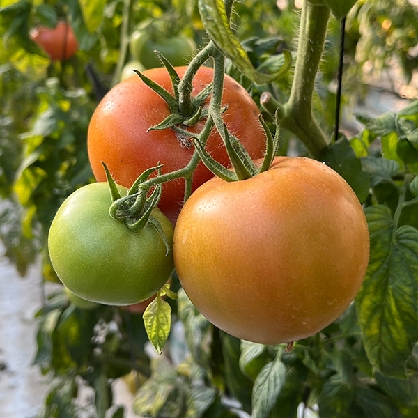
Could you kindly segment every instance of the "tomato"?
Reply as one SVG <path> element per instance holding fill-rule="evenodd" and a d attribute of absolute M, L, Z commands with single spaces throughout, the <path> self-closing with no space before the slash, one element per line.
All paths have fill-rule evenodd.
<path fill-rule="evenodd" d="M 154 36 L 149 35 L 146 31 L 142 30 L 143 31 L 134 31 L 131 36 L 130 45 L 130 50 L 132 58 L 140 62 L 148 69 L 153 68 L 162 67 L 161 63 L 154 52 L 154 50 L 157 50 L 164 55 L 167 60 L 174 66 L 179 66 L 187 64 L 192 58 L 196 50 L 196 47 L 194 41 L 182 35 L 174 36 L 170 37 Z"/>
<path fill-rule="evenodd" d="M 157 165 L 160 161 L 164 165 L 162 171 L 169 172 L 185 167 L 190 160 L 193 153 L 193 147 L 182 146 L 175 132 L 171 129 L 147 131 L 149 127 L 157 124 L 169 115 L 169 109 L 166 103 L 138 77 L 133 77 L 113 87 L 100 103 L 93 114 L 88 129 L 88 155 L 95 178 L 99 181 L 105 181 L 106 177 L 101 161 L 105 162 L 116 182 L 128 188 L 144 170 Z M 231 132 L 239 138 L 253 159 L 262 157 L 265 147 L 265 135 L 258 119 L 259 110 L 250 95 L 234 80 L 226 75 L 223 99 L 223 105 L 228 107 L 224 115 L 224 120 Z M 162 197 L 159 206 L 163 213 L 174 222 L 182 205 L 184 193 L 184 179 L 180 179 L 164 184 Z M 207 141 L 207 149 L 217 161 L 225 165 L 230 163 L 219 134 L 214 130 Z M 212 81 L 213 70 L 203 66 L 198 72 L 193 83 L 193 95 L 197 94 Z M 146 70 L 144 74 L 168 90 L 172 92 L 170 78 L 165 68 Z M 200 162 L 194 174 L 192 187 L 195 189 L 214 175 Z M 201 121 L 189 130 L 200 132 L 205 122 Z M 186 67 L 175 68 L 180 77 L 185 73 Z"/>
<path fill-rule="evenodd" d="M 216 177 L 210 180 L 195 191 L 184 205 L 175 228 L 173 248 L 176 270 L 183 288 L 197 309 L 219 328 L 241 339 L 267 344 L 275 344 L 303 339 L 319 331 L 336 319 L 352 301 L 362 283 L 368 263 L 369 251 L 368 229 L 362 208 L 355 194 L 343 178 L 324 164 L 308 158 L 276 157 L 268 171 L 243 181 L 226 182 Z"/>
<path fill-rule="evenodd" d="M 136 303 L 152 296 L 167 282 L 173 269 L 172 251 L 168 251 L 161 237 L 153 225 L 148 223 L 143 229 L 135 232 L 129 230 L 125 224 L 109 216 L 109 207 L 111 203 L 109 188 L 107 183 L 93 183 L 78 189 L 67 198 L 56 213 L 49 231 L 48 246 L 51 262 L 59 278 L 69 290 L 84 299 L 109 305 L 124 305 Z M 160 223 L 169 243 L 172 239 L 173 229 L 170 221 L 156 208 L 152 214 Z"/>
<path fill-rule="evenodd" d="M 56 26 L 54 29 L 42 26 L 32 29 L 30 33 L 30 38 L 36 43 L 48 54 L 52 61 L 63 61 L 72 57 L 78 51 L 78 42 L 71 26 L 67 22 L 61 21 Z"/>
<path fill-rule="evenodd" d="M 144 66 L 138 61 L 131 61 L 127 63 L 126 63 L 122 70 L 121 75 L 121 80 L 119 81 L 123 81 L 133 76 L 138 77 L 138 75 L 133 70 L 137 70 L 141 72 L 145 70 Z"/>
<path fill-rule="evenodd" d="M 101 305 L 98 304 L 98 303 L 83 299 L 72 292 L 66 287 L 64 287 L 64 292 L 68 299 L 70 303 L 71 303 L 76 307 L 80 309 L 89 310 L 94 309 Z"/>

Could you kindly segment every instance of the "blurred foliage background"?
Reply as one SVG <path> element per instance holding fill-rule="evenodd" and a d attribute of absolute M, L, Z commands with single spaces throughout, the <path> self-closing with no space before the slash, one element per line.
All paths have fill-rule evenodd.
<path fill-rule="evenodd" d="M 15 266 L 20 275 L 24 276 L 29 266 L 41 258 L 43 278 L 47 281 L 57 281 L 47 255 L 46 240 L 49 226 L 56 211 L 64 199 L 78 187 L 93 180 L 86 152 L 86 136 L 90 116 L 103 94 L 119 81 L 122 68 L 130 60 L 129 39 L 133 31 L 150 22 L 157 22 L 167 38 L 180 34 L 194 40 L 198 48 L 207 42 L 195 0 L 0 0 L 0 198 L 0 238 L 5 248 L 5 255 Z M 80 376 L 96 390 L 95 409 L 97 415 L 111 404 L 108 379 L 135 373 L 135 389 L 147 381 L 135 406 L 138 413 L 149 413 L 154 407 L 151 401 L 160 387 L 172 384 L 174 388 L 162 403 L 170 417 L 182 416 L 191 398 L 195 409 L 186 416 L 235 417 L 234 407 L 226 408 L 214 388 L 244 402 L 251 398 L 251 388 L 257 375 L 266 364 L 272 366 L 278 350 L 239 342 L 215 329 L 197 313 L 184 294 L 179 301 L 189 349 L 194 346 L 193 359 L 182 363 L 185 348 L 174 341 L 170 347 L 171 364 L 163 358 L 153 361 L 144 353 L 145 335 L 141 317 L 110 307 L 100 307 L 88 312 L 69 304 L 63 293 L 53 295 L 39 314 L 38 352 L 35 360 L 44 373 L 52 372 L 61 378 L 51 390 L 40 416 L 78 416 L 73 403 L 77 386 L 74 376 Z M 407 0 L 359 0 L 346 19 L 342 105 L 348 114 L 364 101 L 372 88 L 378 88 L 406 100 L 418 99 L 418 6 Z M 362 371 L 365 379 L 372 373 L 363 348 L 356 337 L 352 336 L 322 346 L 324 358 L 308 344 L 281 358 L 290 368 L 288 380 L 272 416 L 280 410 L 283 417 L 290 417 L 299 403 L 320 405 L 326 416 L 372 416 L 358 406 L 366 402 L 382 404 L 379 417 L 397 417 L 400 409 L 407 418 L 418 412 L 411 387 L 401 387 L 403 406 L 398 409 L 386 400 L 393 382 L 381 375 L 368 387 L 365 382 L 353 395 L 352 415 L 344 415 L 343 385 L 338 380 L 344 372 Z M 293 0 L 244 0 L 236 3 L 233 18 L 233 27 L 255 66 L 275 66 L 274 58 L 284 49 L 294 50 L 300 11 L 298 2 Z M 335 100 L 338 69 L 341 22 L 331 17 L 325 54 L 318 77 L 315 110 L 324 129 L 332 134 L 335 121 Z M 65 61 L 53 61 L 29 38 L 31 28 L 41 25 L 54 27 L 60 19 L 70 23 L 80 44 L 76 55 Z M 289 96 L 291 75 L 274 86 L 256 86 L 241 76 L 231 64 L 227 62 L 226 71 L 246 87 L 257 102 L 262 91 L 270 89 L 278 99 Z M 354 142 L 354 149 L 359 156 L 366 140 L 369 147 L 377 136 L 373 120 L 363 120 L 367 128 Z M 354 310 L 349 310 L 339 324 L 330 327 L 327 335 L 356 330 Z M 210 335 L 211 347 L 196 344 L 195 335 Z M 298 392 L 291 392 L 294 385 L 310 379 Z M 283 132 L 283 144 L 293 140 L 290 135 Z M 324 385 L 312 383 L 335 376 Z M 303 147 L 295 141 L 297 152 L 304 153 Z M 206 385 L 195 386 L 202 378 Z M 246 355 L 238 360 L 240 349 Z M 417 364 L 410 362 L 411 369 L 417 369 Z"/>

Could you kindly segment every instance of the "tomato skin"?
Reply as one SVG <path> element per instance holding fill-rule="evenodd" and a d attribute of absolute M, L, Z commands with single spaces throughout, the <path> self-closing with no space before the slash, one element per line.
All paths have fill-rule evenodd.
<path fill-rule="evenodd" d="M 142 63 L 146 69 L 157 68 L 163 66 L 154 51 L 157 50 L 174 66 L 179 66 L 186 65 L 192 58 L 196 50 L 195 44 L 193 40 L 181 35 L 169 37 L 151 37 L 143 30 L 141 31 L 134 31 L 131 36 L 130 45 L 130 52 L 133 59 Z"/>
<path fill-rule="evenodd" d="M 176 270 L 183 288 L 198 310 L 219 328 L 241 339 L 267 344 L 275 344 L 299 340 L 314 334 L 328 325 L 342 313 L 354 298 L 361 285 L 367 268 L 369 255 L 369 234 L 363 210 L 354 193 L 342 177 L 325 165 L 307 158 L 276 157 L 270 170 L 247 180 L 228 183 L 218 178 L 213 178 L 196 190 L 187 201 L 180 214 L 175 228 L 173 250 Z"/>
<path fill-rule="evenodd" d="M 124 305 L 136 303 L 152 296 L 167 282 L 173 269 L 172 252 L 167 250 L 159 234 L 153 226 L 148 224 L 141 230 L 134 232 L 128 229 L 123 223 L 109 216 L 109 207 L 111 203 L 109 188 L 107 183 L 93 183 L 78 189 L 66 199 L 57 212 L 49 230 L 48 246 L 51 262 L 59 278 L 69 290 L 84 299 L 109 305 Z M 172 239 L 173 229 L 170 221 L 156 208 L 151 214 L 160 222 L 169 243 Z"/>
<path fill-rule="evenodd" d="M 52 61 L 64 61 L 74 56 L 78 49 L 78 42 L 71 26 L 67 22 L 61 21 L 53 29 L 42 26 L 32 29 L 30 33 L 30 38 L 42 48 L 49 56 Z"/>
<path fill-rule="evenodd" d="M 143 171 L 160 163 L 164 164 L 162 171 L 166 173 L 185 167 L 193 155 L 193 147 L 187 148 L 181 145 L 174 131 L 170 129 L 159 131 L 146 131 L 149 127 L 159 123 L 170 114 L 167 104 L 138 77 L 132 77 L 116 86 L 105 96 L 96 109 L 91 119 L 88 130 L 88 155 L 96 181 L 105 181 L 106 177 L 101 161 L 105 162 L 116 182 L 128 188 Z M 265 135 L 258 119 L 259 110 L 249 94 L 236 81 L 226 76 L 222 105 L 229 107 L 224 114 L 224 120 L 231 132 L 238 137 L 253 159 L 262 157 L 265 147 Z M 159 207 L 170 220 L 175 221 L 182 206 L 184 195 L 184 179 L 179 179 L 164 184 Z M 226 166 L 230 164 L 228 157 L 219 134 L 214 130 L 207 141 L 207 149 L 215 159 Z M 212 81 L 213 70 L 203 66 L 198 72 L 193 83 L 194 88 L 193 95 L 197 94 Z M 171 81 L 165 68 L 146 70 L 144 74 L 171 92 Z M 200 162 L 193 176 L 193 191 L 214 175 Z M 204 125 L 203 121 L 189 129 L 200 132 Z M 186 67 L 175 68 L 180 77 L 185 73 Z"/>

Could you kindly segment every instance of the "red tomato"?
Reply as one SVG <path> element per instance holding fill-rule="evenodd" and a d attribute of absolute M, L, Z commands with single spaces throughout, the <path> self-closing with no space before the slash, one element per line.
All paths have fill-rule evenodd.
<path fill-rule="evenodd" d="M 63 61 L 72 57 L 78 51 L 78 43 L 72 28 L 67 22 L 60 21 L 54 29 L 42 26 L 32 29 L 30 33 L 30 38 L 36 43 L 48 54 L 52 61 Z"/>
<path fill-rule="evenodd" d="M 184 290 L 198 310 L 219 328 L 239 338 L 265 344 L 275 344 L 303 339 L 318 332 L 337 318 L 348 306 L 361 286 L 367 268 L 369 255 L 369 240 L 368 229 L 362 208 L 356 196 L 345 180 L 334 171 L 320 162 L 306 158 L 277 157 L 268 171 L 243 181 L 226 182 L 216 177 L 210 180 L 196 190 L 184 205 L 175 227 L 173 247 L 175 267 Z"/>
<path fill-rule="evenodd" d="M 193 154 L 193 147 L 186 148 L 172 129 L 166 129 L 162 131 L 146 131 L 149 127 L 157 124 L 169 115 L 169 109 L 166 103 L 138 77 L 132 77 L 117 85 L 104 97 L 92 116 L 88 131 L 88 153 L 93 172 L 98 181 L 106 181 L 105 173 L 101 161 L 105 162 L 117 183 L 129 188 L 143 171 L 160 163 L 164 164 L 163 172 L 169 172 L 185 167 Z M 223 105 L 228 107 L 224 115 L 224 120 L 231 132 L 238 137 L 254 159 L 262 157 L 265 147 L 265 136 L 258 119 L 259 110 L 249 94 L 234 80 L 226 75 L 223 97 Z M 159 206 L 163 213 L 174 222 L 182 206 L 184 194 L 184 179 L 164 183 L 162 196 Z M 215 159 L 226 166 L 230 163 L 219 135 L 214 129 L 207 143 L 207 149 Z M 213 70 L 203 66 L 198 72 L 193 82 L 193 95 L 197 94 L 212 81 Z M 172 93 L 170 78 L 165 68 L 154 68 L 143 73 Z M 193 175 L 193 190 L 213 176 L 213 175 L 201 162 Z M 203 121 L 189 129 L 195 132 L 203 129 Z M 176 67 L 180 77 L 184 74 L 186 67 Z"/>

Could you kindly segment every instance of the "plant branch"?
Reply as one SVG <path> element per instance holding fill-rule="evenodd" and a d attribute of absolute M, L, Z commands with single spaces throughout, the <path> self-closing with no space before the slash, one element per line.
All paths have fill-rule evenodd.
<path fill-rule="evenodd" d="M 330 12 L 329 7 L 314 5 L 307 0 L 303 0 L 302 12 L 300 24 L 300 29 L 295 70 L 291 92 L 288 102 L 284 106 L 279 113 L 281 126 L 297 135 L 309 150 L 313 157 L 318 157 L 320 153 L 328 144 L 324 135 L 313 116 L 312 109 L 312 100 L 315 84 L 316 77 L 324 47 L 325 40 Z"/>

